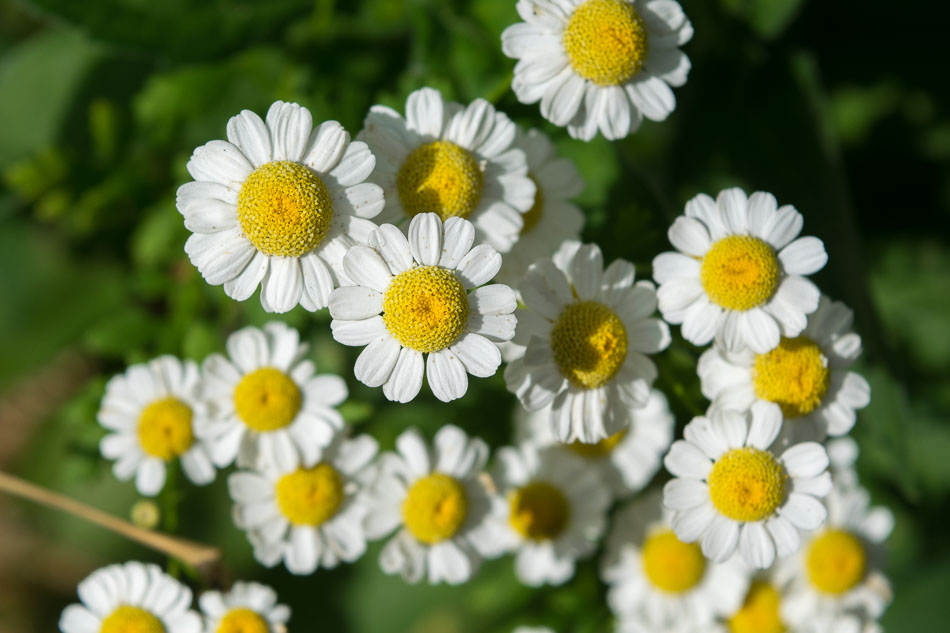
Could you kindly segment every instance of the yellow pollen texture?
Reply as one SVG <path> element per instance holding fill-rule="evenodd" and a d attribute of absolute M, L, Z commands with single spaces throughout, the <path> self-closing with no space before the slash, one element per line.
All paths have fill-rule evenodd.
<path fill-rule="evenodd" d="M 561 373 L 574 386 L 581 389 L 593 389 L 606 384 L 622 366 L 627 354 L 627 335 L 623 323 L 615 313 L 603 304 L 592 301 L 582 301 L 567 306 L 558 317 L 551 334 L 551 345 L 555 361 Z"/>
<path fill-rule="evenodd" d="M 566 54 L 573 69 L 580 76 L 600 86 L 611 86 L 625 83 L 642 69 L 648 53 L 648 36 L 646 26 L 643 19 L 630 2 L 623 0 L 588 0 L 574 11 L 563 33 L 563 42 Z"/>
<path fill-rule="evenodd" d="M 542 541 L 555 539 L 566 529 L 570 514 L 568 500 L 560 489 L 546 482 L 535 481 L 509 493 L 509 522 L 513 529 L 527 539 L 535 541 Z"/>
<path fill-rule="evenodd" d="M 757 581 L 752 583 L 743 605 L 728 621 L 730 633 L 783 633 L 787 630 L 780 618 L 780 594 L 772 585 L 761 581 Z"/>
<path fill-rule="evenodd" d="M 682 543 L 671 530 L 663 530 L 648 537 L 642 548 L 642 560 L 645 574 L 653 585 L 667 593 L 681 593 L 691 589 L 700 583 L 705 571 L 705 559 L 699 546 L 692 543 Z"/>
<path fill-rule="evenodd" d="M 170 397 L 154 401 L 142 411 L 138 420 L 137 431 L 142 449 L 148 455 L 167 461 L 176 458 L 188 450 L 194 442 L 192 423 L 192 410 L 188 405 L 174 397 Z"/>
<path fill-rule="evenodd" d="M 298 386 L 289 376 L 275 368 L 265 367 L 246 374 L 234 389 L 234 404 L 238 417 L 250 428 L 259 432 L 269 432 L 285 427 L 294 420 L 301 407 L 302 395 Z"/>
<path fill-rule="evenodd" d="M 772 297 L 780 282 L 780 264 L 773 248 L 764 240 L 744 235 L 734 235 L 717 240 L 701 260 L 700 280 L 711 301 L 724 308 L 737 311 L 744 311 L 764 304 Z"/>
<path fill-rule="evenodd" d="M 826 358 L 817 344 L 807 337 L 802 336 L 792 339 L 782 338 L 777 348 L 756 357 L 753 372 L 753 383 L 756 394 L 759 398 L 779 404 L 786 418 L 795 418 L 809 414 L 821 404 L 830 384 L 830 372 Z"/>
<path fill-rule="evenodd" d="M 808 549 L 806 560 L 807 573 L 812 584 L 821 592 L 833 595 L 840 595 L 856 587 L 863 579 L 866 573 L 867 559 L 865 548 L 860 540 L 850 532 L 842 530 L 829 530 L 814 539 Z"/>
<path fill-rule="evenodd" d="M 420 213 L 429 212 L 437 213 L 443 221 L 451 217 L 467 217 L 476 207 L 481 197 L 483 185 L 483 174 L 478 162 L 470 152 L 450 141 L 439 140 L 416 147 L 403 162 L 397 174 L 397 188 L 400 201 L 407 214 L 412 217 Z"/>
<path fill-rule="evenodd" d="M 253 610 L 246 608 L 237 608 L 231 610 L 222 618 L 218 627 L 214 633 L 270 633 L 269 625 L 263 617 Z"/>
<path fill-rule="evenodd" d="M 714 463 L 708 478 L 711 501 L 720 513 L 733 520 L 743 522 L 759 521 L 773 514 L 785 499 L 787 475 L 784 469 L 771 453 L 750 447 L 731 450 L 724 454 Z"/>
<path fill-rule="evenodd" d="M 442 473 L 434 473 L 414 481 L 403 502 L 402 513 L 405 526 L 414 537 L 421 542 L 430 545 L 452 538 L 459 530 L 467 517 L 468 499 L 465 489 L 457 479 Z"/>
<path fill-rule="evenodd" d="M 544 205 L 544 199 L 541 187 L 536 178 L 529 174 L 529 178 L 533 181 L 536 187 L 535 201 L 532 207 L 522 216 L 523 226 L 520 235 L 524 235 L 530 232 L 536 227 L 542 216 Z"/>
<path fill-rule="evenodd" d="M 463 333 L 468 322 L 469 304 L 465 288 L 452 271 L 438 266 L 426 266 L 410 269 L 396 276 L 389 284 L 383 299 L 383 320 L 390 333 L 402 346 L 424 353 L 439 351 L 454 343 Z"/>
<path fill-rule="evenodd" d="M 141 608 L 122 604 L 103 620 L 99 633 L 167 633 L 163 623 L 153 614 Z"/>
<path fill-rule="evenodd" d="M 621 443 L 628 433 L 628 429 L 624 429 L 595 443 L 588 444 L 576 441 L 566 445 L 569 450 L 585 458 L 592 459 L 602 458 L 608 455 Z"/>
<path fill-rule="evenodd" d="M 240 224 L 249 241 L 261 252 L 267 255 L 297 257 L 309 252 L 321 243 L 328 232 L 333 214 L 332 203 L 325 183 L 308 167 L 292 161 L 273 161 L 260 166 L 249 175 L 243 184 L 238 195 L 237 213 Z"/>
<path fill-rule="evenodd" d="M 275 488 L 275 495 L 277 506 L 290 523 L 297 525 L 319 526 L 336 514 L 344 499 L 343 480 L 339 473 L 328 463 L 320 463 L 311 469 L 302 468 L 281 477 L 277 482 Z"/>

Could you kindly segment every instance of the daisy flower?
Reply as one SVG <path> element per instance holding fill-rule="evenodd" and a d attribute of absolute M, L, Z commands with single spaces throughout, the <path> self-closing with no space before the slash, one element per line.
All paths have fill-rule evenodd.
<path fill-rule="evenodd" d="M 822 297 L 817 310 L 808 317 L 808 324 L 803 332 L 795 338 L 782 337 L 777 347 L 765 353 L 756 353 L 748 349 L 729 354 L 714 346 L 700 357 L 698 368 L 703 394 L 712 401 L 712 408 L 744 410 L 757 401 L 774 403 L 781 408 L 785 420 L 784 433 L 798 440 L 824 440 L 828 435 L 840 436 L 850 431 L 855 422 L 855 410 L 865 407 L 870 402 L 870 388 L 865 378 L 847 369 L 861 353 L 861 339 L 850 329 L 854 314 L 844 304 Z"/>
<path fill-rule="evenodd" d="M 228 120 L 227 141 L 215 140 L 197 148 L 186 166 L 194 180 L 178 188 L 177 206 L 191 235 L 185 245 L 187 255 L 210 285 L 224 285 L 225 294 L 238 301 L 247 300 L 260 284 L 262 305 L 267 312 L 286 312 L 299 304 L 311 312 L 325 307 L 331 290 L 342 282 L 340 260 L 349 246 L 362 242 L 375 225 L 368 221 L 384 208 L 383 193 L 377 185 L 365 181 L 375 166 L 375 158 L 364 142 L 350 142 L 350 136 L 337 121 L 326 121 L 313 129 L 310 111 L 296 104 L 277 101 L 269 108 L 265 121 L 247 109 Z"/>
<path fill-rule="evenodd" d="M 476 574 L 483 558 L 500 555 L 501 550 L 486 521 L 492 504 L 499 502 L 490 496 L 482 472 L 488 457 L 488 447 L 481 439 L 469 437 L 457 427 L 447 424 L 438 431 L 430 448 L 417 428 L 409 428 L 396 439 L 396 452 L 383 453 L 378 460 L 366 490 L 367 515 L 365 526 L 368 538 L 379 539 L 398 529 L 398 533 L 386 543 L 380 555 L 380 566 L 386 574 L 400 574 L 407 582 L 416 583 L 426 577 L 430 584 L 444 582 L 454 585 L 464 583 Z"/>
<path fill-rule="evenodd" d="M 671 88 L 685 85 L 691 62 L 679 48 L 691 39 L 694 30 L 678 3 L 672 0 L 518 0 L 516 7 L 523 22 L 508 27 L 502 34 L 502 51 L 509 57 L 519 60 L 515 67 L 512 88 L 520 102 L 529 104 L 540 101 L 541 115 L 556 125 L 567 126 L 570 136 L 588 141 L 600 131 L 608 140 L 620 139 L 637 130 L 643 117 L 657 121 L 665 120 L 675 107 L 675 97 Z"/>
<path fill-rule="evenodd" d="M 229 592 L 207 591 L 201 594 L 198 602 L 205 619 L 205 633 L 284 633 L 292 611 L 287 605 L 277 603 L 277 596 L 273 588 L 254 582 L 239 582 L 234 583 Z"/>
<path fill-rule="evenodd" d="M 582 458 L 590 467 L 596 470 L 615 498 L 622 498 L 645 487 L 660 468 L 662 456 L 668 451 L 673 439 L 674 419 L 665 396 L 659 390 L 653 389 L 645 406 L 630 410 L 630 426 L 594 444 L 585 444 L 575 441 L 568 444 L 558 444 L 551 431 L 549 406 L 535 412 L 527 412 L 519 405 L 516 415 L 522 441 L 532 442 L 541 447 L 556 445 Z"/>
<path fill-rule="evenodd" d="M 164 572 L 156 565 L 136 562 L 108 566 L 95 571 L 77 586 L 81 603 L 67 606 L 60 617 L 59 628 L 64 633 L 126 633 L 131 631 L 145 633 L 202 633 L 202 624 L 199 615 L 190 609 L 192 598 L 191 590 Z"/>
<path fill-rule="evenodd" d="M 349 439 L 338 436 L 334 442 L 319 452 L 316 462 L 312 465 L 287 468 L 268 467 L 261 471 L 242 471 L 232 474 L 228 480 L 229 493 L 234 501 L 233 518 L 238 528 L 246 530 L 257 560 L 267 567 L 273 567 L 282 560 L 291 573 L 301 575 L 310 573 L 319 567 L 333 568 L 341 561 L 351 562 L 362 556 L 366 547 L 366 539 L 362 524 L 367 510 L 361 496 L 368 466 L 376 454 L 378 446 L 373 438 L 364 435 Z"/>
<path fill-rule="evenodd" d="M 110 432 L 101 440 L 100 449 L 105 458 L 115 460 L 113 471 L 118 480 L 127 481 L 134 476 L 137 490 L 143 495 L 154 496 L 163 488 L 166 480 L 166 465 L 178 458 L 187 477 L 198 486 L 214 480 L 215 472 L 204 437 L 208 427 L 207 407 L 200 395 L 201 381 L 196 363 L 165 355 L 143 364 L 132 365 L 124 373 L 110 378 L 97 416 L 99 423 Z"/>
<path fill-rule="evenodd" d="M 343 419 L 335 408 L 347 398 L 347 389 L 343 379 L 334 375 L 314 375 L 315 364 L 304 358 L 309 346 L 300 342 L 299 332 L 280 322 L 269 322 L 262 328 L 246 327 L 231 334 L 227 341 L 228 357 L 214 353 L 204 360 L 205 393 L 214 415 L 210 443 L 212 458 L 219 467 L 225 467 L 236 459 L 239 467 L 260 468 L 268 464 L 290 470 L 301 464 L 311 466 L 318 460 L 320 448 L 330 443 L 334 435 L 343 428 Z"/>
<path fill-rule="evenodd" d="M 822 269 L 827 261 L 823 243 L 816 237 L 799 237 L 803 222 L 802 216 L 790 205 L 779 207 L 770 193 L 757 192 L 748 197 L 740 188 L 721 191 L 716 201 L 703 193 L 686 203 L 685 216 L 678 217 L 669 231 L 669 239 L 678 252 L 661 253 L 653 262 L 654 277 L 658 284 L 659 308 L 667 322 L 682 325 L 683 338 L 697 345 L 705 345 L 714 339 L 729 352 L 739 352 L 746 347 L 762 355 L 778 346 L 782 337 L 795 338 L 806 328 L 806 316 L 818 308 L 820 294 L 816 286 L 804 277 Z"/>
<path fill-rule="evenodd" d="M 652 494 L 625 506 L 614 518 L 601 567 L 601 577 L 608 586 L 608 604 L 619 619 L 638 619 L 655 631 L 676 626 L 698 630 L 712 623 L 717 615 L 723 615 L 739 608 L 748 585 L 748 573 L 735 559 L 725 563 L 707 562 L 698 544 L 681 542 L 670 527 L 671 513 L 663 510 L 658 494 Z"/>
<path fill-rule="evenodd" d="M 540 258 L 550 257 L 563 242 L 569 240 L 578 240 L 584 223 L 584 216 L 580 209 L 568 199 L 583 191 L 584 184 L 574 165 L 569 159 L 557 156 L 555 147 L 548 137 L 537 129 L 531 129 L 526 133 L 519 128 L 513 146 L 523 150 L 527 159 L 528 175 L 537 186 L 533 205 L 523 217 L 524 223 L 516 248 L 505 254 L 502 268 L 499 274 L 501 279 L 516 285 L 533 262 Z"/>
<path fill-rule="evenodd" d="M 495 276 L 501 265 L 501 256 L 487 243 L 472 247 L 475 235 L 473 224 L 460 218 L 449 218 L 444 224 L 434 212 L 416 215 L 409 224 L 408 240 L 394 225 L 382 225 L 369 236 L 369 246 L 353 246 L 344 258 L 344 267 L 356 285 L 336 289 L 330 297 L 331 330 L 335 339 L 344 345 L 365 346 L 353 367 L 356 378 L 370 387 L 382 386 L 386 399 L 407 403 L 419 394 L 424 372 L 435 397 L 447 402 L 462 397 L 468 389 L 468 374 L 479 377 L 493 376 L 502 361 L 498 342 L 510 340 L 514 334 L 516 299 L 512 289 L 502 284 L 484 285 Z"/>
<path fill-rule="evenodd" d="M 595 469 L 590 468 L 579 458 L 553 448 L 539 448 L 528 442 L 517 447 L 506 447 L 499 450 L 493 476 L 496 487 L 507 502 L 493 504 L 491 520 L 496 541 L 506 550 L 515 552 L 515 573 L 521 582 L 529 586 L 562 585 L 574 575 L 576 561 L 592 554 L 605 530 L 611 495 Z"/>
<path fill-rule="evenodd" d="M 445 103 L 439 91 L 423 87 L 407 97 L 405 118 L 390 108 L 378 105 L 371 107 L 358 138 L 366 143 L 377 157 L 377 165 L 369 179 L 383 188 L 386 206 L 378 221 L 398 224 L 421 213 L 434 212 L 444 221 L 454 217 L 468 218 L 474 225 L 480 242 L 486 242 L 501 252 L 508 252 L 518 239 L 524 224 L 523 216 L 535 203 L 535 184 L 528 174 L 524 152 L 513 147 L 517 127 L 509 118 L 483 99 L 477 99 L 467 106 L 452 102 Z"/>
<path fill-rule="evenodd" d="M 669 327 L 662 321 L 651 317 L 657 307 L 653 284 L 645 281 L 634 283 L 635 272 L 632 263 L 617 259 L 604 271 L 602 253 L 597 245 L 566 241 L 552 259 L 539 260 L 531 266 L 520 287 L 526 309 L 518 312 L 519 322 L 515 342 L 526 346 L 524 356 L 510 362 L 505 372 L 508 389 L 517 395 L 527 410 L 536 412 L 551 403 L 551 432 L 559 442 L 595 443 L 629 427 L 631 409 L 646 404 L 657 372 L 654 363 L 645 355 L 659 352 L 670 343 Z"/>
<path fill-rule="evenodd" d="M 737 550 L 751 567 L 768 568 L 776 558 L 788 557 L 800 548 L 798 529 L 815 530 L 824 523 L 827 513 L 818 498 L 825 496 L 831 487 L 828 456 L 823 446 L 815 442 L 799 442 L 776 455 L 773 445 L 781 430 L 782 418 L 777 407 L 756 402 L 746 414 L 733 411 L 714 412 L 708 417 L 697 417 L 684 428 L 684 440 L 675 441 L 663 464 L 675 476 L 664 488 L 664 505 L 674 512 L 672 526 L 678 538 L 688 543 L 700 541 L 704 555 L 715 561 L 724 561 Z"/>

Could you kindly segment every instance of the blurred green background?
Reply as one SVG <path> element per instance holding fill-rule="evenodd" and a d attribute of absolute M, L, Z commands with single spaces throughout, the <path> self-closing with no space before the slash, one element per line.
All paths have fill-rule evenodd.
<path fill-rule="evenodd" d="M 672 117 L 621 142 L 577 142 L 542 120 L 536 106 L 521 106 L 508 88 L 514 62 L 500 54 L 500 32 L 517 19 L 513 0 L 227 0 L 143 2 L 139 0 L 0 0 L 0 467 L 124 517 L 137 499 L 132 483 L 118 484 L 97 449 L 102 432 L 94 418 L 105 380 L 128 365 L 166 352 L 197 359 L 221 349 L 230 330 L 267 321 L 256 296 L 241 305 L 204 283 L 183 254 L 186 232 L 173 200 L 193 147 L 223 136 L 228 117 L 247 107 L 262 114 L 275 98 L 309 106 L 316 120 L 338 119 L 355 135 L 369 106 L 381 102 L 401 109 L 407 92 L 427 84 L 462 102 L 485 96 L 523 125 L 541 126 L 575 160 L 588 185 L 579 201 L 589 217 L 584 238 L 601 244 L 608 259 L 626 257 L 648 278 L 651 257 L 668 248 L 665 231 L 690 196 L 734 185 L 774 192 L 781 203 L 794 203 L 807 219 L 805 232 L 824 239 L 831 262 L 816 278 L 824 291 L 854 307 L 866 350 L 860 369 L 873 385 L 873 400 L 855 428 L 864 484 L 897 515 L 889 568 L 897 596 L 883 623 L 890 632 L 944 632 L 950 615 L 950 422 L 950 214 L 950 86 L 946 79 L 948 6 L 930 1 L 683 0 L 697 35 L 685 48 L 694 66 Z M 179 477 L 178 487 L 159 498 L 165 528 L 223 547 L 233 576 L 271 583 L 293 608 L 292 629 L 366 633 L 507 633 L 518 623 L 548 624 L 563 633 L 608 631 L 609 617 L 591 560 L 566 587 L 531 590 L 516 584 L 509 557 L 486 565 L 477 580 L 459 588 L 409 586 L 377 569 L 377 545 L 357 564 L 299 579 L 255 564 L 243 534 L 232 526 L 223 475 L 212 486 L 198 490 Z M 0 497 L 0 633 L 51 631 L 80 579 L 99 565 L 131 559 L 158 560 L 148 551 L 60 514 Z M 333 343 L 326 316 L 297 310 L 281 317 L 310 339 L 320 370 L 343 374 L 352 390 L 345 417 L 387 447 L 404 427 L 415 423 L 430 432 L 451 421 L 499 446 L 510 440 L 513 399 L 500 377 L 475 381 L 462 401 L 444 407 L 426 392 L 409 406 L 392 405 L 351 378 L 356 350 Z M 680 426 L 704 406 L 693 370 L 699 350 L 677 338 L 660 359 L 662 389 L 671 396 Z"/>

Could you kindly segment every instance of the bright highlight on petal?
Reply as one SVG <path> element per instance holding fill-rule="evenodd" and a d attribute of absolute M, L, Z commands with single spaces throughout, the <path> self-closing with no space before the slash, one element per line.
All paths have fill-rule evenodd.
<path fill-rule="evenodd" d="M 729 619 L 729 629 L 731 633 L 783 633 L 787 630 L 780 618 L 780 594 L 772 585 L 764 582 L 754 582 L 750 588 L 742 608 Z"/>
<path fill-rule="evenodd" d="M 280 370 L 268 366 L 246 374 L 234 389 L 234 404 L 237 414 L 246 425 L 256 431 L 263 432 L 272 431 L 285 427 L 293 421 L 301 407 L 302 397 L 299 387 L 292 379 Z"/>
<path fill-rule="evenodd" d="M 567 448 L 576 454 L 589 459 L 605 457 L 611 453 L 624 439 L 630 429 L 624 429 L 595 443 L 587 444 L 577 441 L 567 444 Z"/>
<path fill-rule="evenodd" d="M 810 581 L 821 592 L 834 595 L 840 595 L 856 587 L 864 578 L 867 566 L 867 556 L 865 548 L 861 541 L 850 532 L 843 530 L 829 530 L 814 539 L 809 547 L 806 558 L 806 567 Z"/>
<path fill-rule="evenodd" d="M 397 177 L 398 196 L 405 210 L 410 217 L 426 212 L 436 212 L 444 222 L 451 217 L 467 217 L 476 207 L 481 197 L 483 185 L 483 174 L 478 162 L 469 151 L 450 141 L 439 140 L 416 147 L 408 156 L 399 169 Z"/>
<path fill-rule="evenodd" d="M 566 529 L 570 514 L 570 509 L 564 493 L 558 488 L 546 482 L 536 481 L 515 490 L 509 495 L 509 524 L 525 538 L 536 541 L 554 540 Z"/>
<path fill-rule="evenodd" d="M 694 543 L 682 543 L 671 530 L 663 530 L 648 537 L 642 548 L 642 560 L 644 572 L 653 585 L 662 590 L 671 593 L 681 593 L 692 589 L 702 580 L 706 566 L 705 559 L 699 546 Z"/>
<path fill-rule="evenodd" d="M 764 304 L 771 298 L 778 287 L 780 279 L 780 264 L 773 248 L 764 240 L 744 235 L 732 235 L 716 241 L 702 259 L 700 271 L 700 280 L 711 301 L 727 309 L 741 311 L 747 310 Z"/>
<path fill-rule="evenodd" d="M 621 0 L 588 0 L 574 11 L 564 30 L 563 39 L 564 48 L 571 66 L 578 75 L 600 86 L 619 85 L 625 83 L 642 69 L 648 53 L 648 38 L 645 23 L 631 3 Z"/>
<path fill-rule="evenodd" d="M 436 266 L 424 266 L 407 270 L 394 278 L 385 293 L 383 303 L 383 320 L 390 333 L 402 346 L 424 353 L 439 351 L 454 343 L 465 330 L 468 321 L 469 305 L 465 288 L 452 271 Z"/>
<path fill-rule="evenodd" d="M 286 518 L 294 525 L 319 526 L 336 514 L 344 498 L 343 479 L 338 471 L 328 463 L 320 463 L 310 469 L 299 469 L 281 477 L 275 485 L 275 495 L 277 506 Z"/>
<path fill-rule="evenodd" d="M 750 447 L 729 450 L 714 463 L 708 478 L 708 482 L 711 501 L 718 511 L 725 516 L 736 521 L 748 522 L 761 520 L 773 514 L 785 499 L 788 476 L 782 466 L 771 453 Z"/>
<path fill-rule="evenodd" d="M 166 633 L 166 629 L 160 620 L 150 612 L 138 607 L 123 605 L 113 611 L 108 617 L 103 620 L 99 633 Z"/>
<path fill-rule="evenodd" d="M 622 366 L 627 354 L 627 334 L 622 321 L 611 309 L 600 303 L 591 300 L 569 304 L 560 314 L 551 332 L 551 344 L 555 361 L 561 373 L 577 388 L 590 389 L 600 387 L 609 381 Z"/>
<path fill-rule="evenodd" d="M 756 394 L 759 398 L 779 404 L 786 418 L 795 418 L 809 414 L 820 405 L 830 385 L 830 372 L 827 359 L 817 344 L 807 337 L 802 336 L 792 339 L 782 338 L 778 347 L 756 357 L 753 373 L 753 382 Z"/>
<path fill-rule="evenodd" d="M 270 633 L 270 627 L 264 618 L 256 612 L 247 608 L 237 608 L 229 611 L 222 619 L 215 633 Z"/>
<path fill-rule="evenodd" d="M 467 517 L 468 509 L 468 500 L 464 487 L 457 479 L 442 473 L 434 473 L 416 480 L 409 490 L 402 506 L 402 513 L 406 528 L 417 540 L 430 545 L 452 538 L 459 530 Z"/>
<path fill-rule="evenodd" d="M 169 461 L 185 453 L 192 445 L 194 441 L 192 422 L 193 412 L 189 406 L 177 398 L 171 397 L 154 401 L 143 410 L 138 420 L 137 431 L 143 451 L 150 456 Z"/>

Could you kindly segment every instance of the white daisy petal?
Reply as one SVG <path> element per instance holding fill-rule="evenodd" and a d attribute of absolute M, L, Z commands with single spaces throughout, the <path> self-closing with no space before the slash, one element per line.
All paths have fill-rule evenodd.
<path fill-rule="evenodd" d="M 421 388 L 424 370 L 424 363 L 422 353 L 404 348 L 399 351 L 399 356 L 389 378 L 383 386 L 383 394 L 390 400 L 403 403 L 411 401 L 417 395 Z"/>
<path fill-rule="evenodd" d="M 502 258 L 500 254 L 487 244 L 481 244 L 472 249 L 468 254 L 463 257 L 458 266 L 458 275 L 467 288 L 473 288 L 484 284 L 492 279 L 497 273 L 501 266 Z"/>
<path fill-rule="evenodd" d="M 740 532 L 739 547 L 744 559 L 752 566 L 761 569 L 769 568 L 775 558 L 775 546 L 762 523 L 756 522 L 743 524 Z"/>
<path fill-rule="evenodd" d="M 474 333 L 464 335 L 451 346 L 451 350 L 469 373 L 477 377 L 490 377 L 496 372 L 502 361 L 501 353 L 496 345 L 492 343 L 482 336 Z"/>
<path fill-rule="evenodd" d="M 433 266 L 437 265 L 442 254 L 442 224 L 438 216 L 433 213 L 423 213 L 414 217 L 409 226 L 409 243 L 414 259 L 421 264 L 428 266 Z"/>
<path fill-rule="evenodd" d="M 443 402 L 449 402 L 463 396 L 468 389 L 468 380 L 465 367 L 455 354 L 446 349 L 428 355 L 426 362 L 426 377 L 434 395 Z M 496 347 L 491 347 L 497 351 Z"/>
<path fill-rule="evenodd" d="M 255 168 L 271 161 L 271 140 L 269 132 L 264 123 L 258 115 L 248 110 L 243 110 L 240 114 L 231 118 L 227 125 L 227 132 L 228 140 L 240 149 Z"/>

